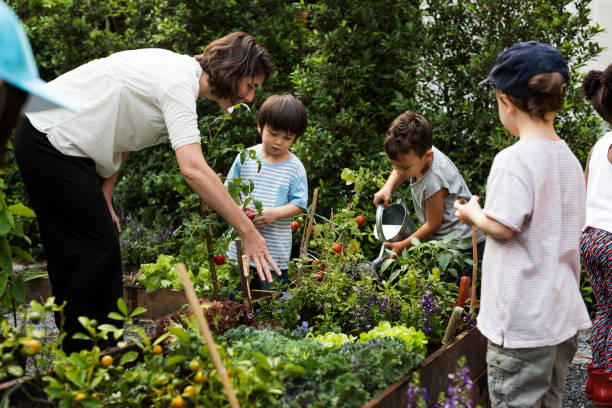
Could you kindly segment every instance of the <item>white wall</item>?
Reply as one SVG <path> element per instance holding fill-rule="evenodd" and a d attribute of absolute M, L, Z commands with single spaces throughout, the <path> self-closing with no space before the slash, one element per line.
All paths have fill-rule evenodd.
<path fill-rule="evenodd" d="M 591 70 L 602 70 L 612 63 L 612 0 L 594 0 L 590 3 L 591 13 L 591 19 L 606 31 L 598 34 L 594 39 L 603 47 L 605 47 L 604 51 L 597 57 L 588 62 L 582 70 L 584 72 Z"/>

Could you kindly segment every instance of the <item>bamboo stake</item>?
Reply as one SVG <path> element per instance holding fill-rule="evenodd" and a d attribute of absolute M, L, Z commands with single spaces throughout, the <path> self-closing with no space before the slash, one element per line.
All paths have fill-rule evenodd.
<path fill-rule="evenodd" d="M 473 258 L 473 267 L 472 284 L 470 302 L 470 307 L 472 311 L 477 304 L 476 294 L 477 284 L 477 263 L 478 259 L 477 246 L 477 230 L 474 224 L 472 227 L 472 236 Z"/>
<path fill-rule="evenodd" d="M 249 264 L 247 256 L 243 254 L 244 250 L 243 244 L 242 240 L 236 240 L 235 242 L 239 269 L 240 275 L 241 284 L 243 295 L 243 302 L 246 307 L 253 313 L 253 309 L 251 296 L 250 289 L 249 268 Z"/>
<path fill-rule="evenodd" d="M 186 266 L 182 263 L 178 263 L 176 267 L 185 291 L 186 297 L 195 316 L 201 332 L 204 337 L 208 349 L 216 369 L 220 376 L 231 407 L 234 408 L 239 408 L 239 403 L 234 393 L 225 368 L 219 354 L 205 317 L 199 303 L 194 290 L 193 285 L 187 274 Z"/>
<path fill-rule="evenodd" d="M 308 214 L 305 240 L 303 240 L 300 253 L 300 257 L 304 256 L 309 245 L 309 241 L 311 236 L 311 230 L 313 226 L 315 213 L 318 199 L 319 188 L 315 188 L 313 195 L 313 201 L 312 201 L 310 213 Z"/>
<path fill-rule="evenodd" d="M 207 225 L 205 232 L 204 231 L 208 254 L 208 260 L 211 273 L 211 278 L 213 285 L 213 298 L 217 297 L 219 292 L 219 288 L 216 271 L 216 266 L 214 262 L 214 248 L 212 240 L 212 229 L 210 225 Z M 201 204 L 201 213 L 204 218 L 208 216 L 207 206 L 203 200 L 200 200 Z"/>

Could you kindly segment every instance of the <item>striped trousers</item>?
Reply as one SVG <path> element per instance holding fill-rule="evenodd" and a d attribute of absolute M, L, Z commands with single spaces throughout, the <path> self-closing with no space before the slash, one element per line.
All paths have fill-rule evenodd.
<path fill-rule="evenodd" d="M 581 256 L 589 279 L 594 292 L 596 303 L 596 315 L 593 323 L 591 341 L 594 367 L 603 367 L 606 372 L 612 372 L 612 233 L 607 231 L 591 227 L 587 227 L 582 234 L 580 245 Z"/>

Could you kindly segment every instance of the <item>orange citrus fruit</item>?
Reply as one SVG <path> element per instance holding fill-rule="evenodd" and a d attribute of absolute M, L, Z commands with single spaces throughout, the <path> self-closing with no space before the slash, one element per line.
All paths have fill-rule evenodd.
<path fill-rule="evenodd" d="M 106 355 L 101 358 L 101 364 L 105 369 L 113 364 L 113 357 L 109 356 L 111 355 Z"/>

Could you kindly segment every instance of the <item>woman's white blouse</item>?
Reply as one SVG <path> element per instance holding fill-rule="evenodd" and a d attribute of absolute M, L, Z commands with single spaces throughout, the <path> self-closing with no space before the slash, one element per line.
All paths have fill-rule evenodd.
<path fill-rule="evenodd" d="M 94 60 L 62 75 L 46 85 L 60 95 L 64 96 L 82 110 L 78 113 L 60 109 L 31 113 L 27 115 L 34 127 L 47 135 L 51 144 L 62 153 L 73 156 L 88 157 L 95 161 L 97 174 L 105 178 L 111 177 L 121 166 L 121 153 L 135 151 L 164 142 L 169 139 L 173 150 L 188 144 L 201 142 L 197 123 L 196 102 L 202 70 L 195 58 L 161 49 L 141 49 L 120 52 L 105 58 Z"/>

